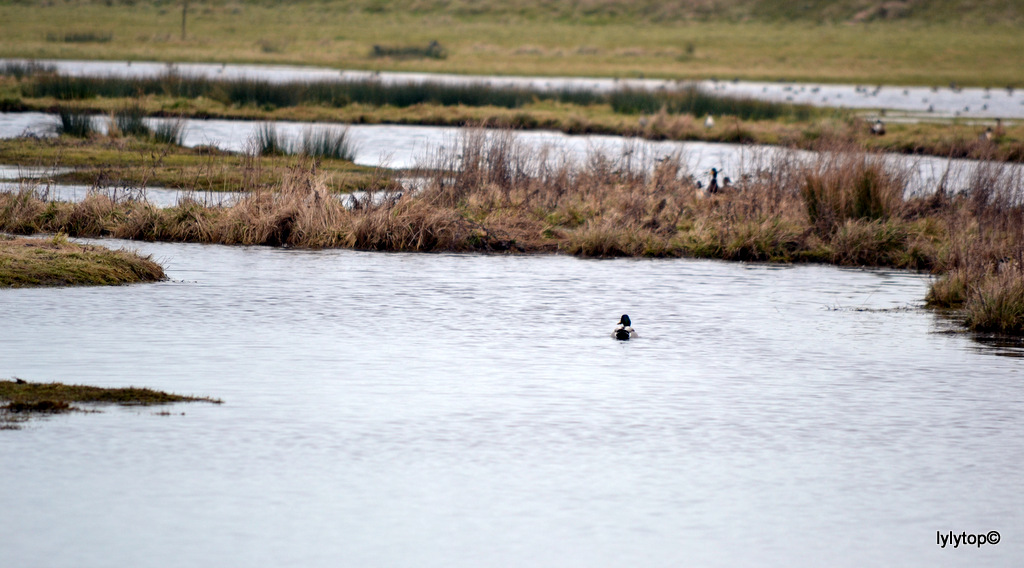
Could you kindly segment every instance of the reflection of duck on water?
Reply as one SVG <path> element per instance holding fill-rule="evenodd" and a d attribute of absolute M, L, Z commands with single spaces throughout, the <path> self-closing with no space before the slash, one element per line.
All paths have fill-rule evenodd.
<path fill-rule="evenodd" d="M 622 340 L 623 341 L 638 337 L 637 333 L 631 326 L 631 321 L 628 315 L 622 315 L 618 324 L 612 334 L 613 339 Z"/>

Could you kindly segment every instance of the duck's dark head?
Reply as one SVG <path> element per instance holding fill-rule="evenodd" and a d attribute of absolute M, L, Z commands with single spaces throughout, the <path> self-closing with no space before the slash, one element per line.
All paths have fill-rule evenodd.
<path fill-rule="evenodd" d="M 719 172 L 717 169 L 718 168 L 711 168 L 710 172 L 712 176 L 712 178 L 717 178 L 717 176 Z"/>
<path fill-rule="evenodd" d="M 623 314 L 620 319 L 620 324 L 627 327 L 631 326 L 631 321 L 628 315 Z"/>

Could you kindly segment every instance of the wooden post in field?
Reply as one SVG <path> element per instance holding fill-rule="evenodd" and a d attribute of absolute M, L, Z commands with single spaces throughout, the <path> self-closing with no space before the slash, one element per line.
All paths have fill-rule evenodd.
<path fill-rule="evenodd" d="M 183 0 L 182 24 L 181 38 L 183 42 L 186 38 L 186 20 L 187 14 L 188 0 Z"/>

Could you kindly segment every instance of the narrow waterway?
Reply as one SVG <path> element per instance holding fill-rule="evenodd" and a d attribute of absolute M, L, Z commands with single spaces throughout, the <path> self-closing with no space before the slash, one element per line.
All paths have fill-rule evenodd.
<path fill-rule="evenodd" d="M 697 179 L 707 182 L 707 172 L 713 167 L 736 181 L 743 175 L 753 175 L 780 159 L 813 160 L 815 153 L 777 147 L 699 142 L 653 141 L 627 137 L 600 135 L 569 135 L 555 131 L 532 130 L 528 131 L 488 131 L 487 136 L 511 136 L 524 151 L 535 154 L 549 149 L 548 158 L 556 162 L 567 161 L 579 164 L 596 155 L 629 163 L 633 167 L 650 167 L 666 158 L 676 159 Z M 273 127 L 286 143 L 299 139 L 307 129 L 345 127 L 355 151 L 355 163 L 368 166 L 404 169 L 434 164 L 438 154 L 449 155 L 455 154 L 467 131 L 466 128 L 399 125 L 340 125 L 336 123 L 306 123 L 279 121 Z M 967 187 L 979 172 L 985 174 L 994 171 L 1017 172 L 1024 174 L 1024 166 L 1017 164 L 991 164 L 968 160 L 889 154 L 884 158 L 892 169 L 907 173 L 907 194 L 933 191 L 940 185 L 954 191 Z M 209 145 L 231 151 L 250 151 L 256 131 L 266 123 L 258 121 L 208 119 L 185 119 L 183 145 L 190 147 Z M 53 135 L 57 118 L 53 115 L 34 113 L 0 113 L 0 139 L 25 135 L 40 136 Z M 108 117 L 97 115 L 94 119 L 97 128 L 104 132 L 109 122 Z M 148 119 L 151 125 L 174 119 Z"/>

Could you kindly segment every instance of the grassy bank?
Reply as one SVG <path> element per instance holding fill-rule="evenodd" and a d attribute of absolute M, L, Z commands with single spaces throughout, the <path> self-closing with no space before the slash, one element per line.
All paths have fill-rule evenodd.
<path fill-rule="evenodd" d="M 0 288 L 9 287 L 61 286 L 84 285 L 111 285 L 158 281 L 166 278 L 162 268 L 148 257 L 142 257 L 136 253 L 124 250 L 114 251 L 103 247 L 83 245 L 68 242 L 66 236 L 58 235 L 49 240 L 31 239 L 17 239 L 0 236 Z"/>
<path fill-rule="evenodd" d="M 1024 74 L 1021 7 L 1014 2 L 868 3 L 854 1 L 800 4 L 757 1 L 682 3 L 644 2 L 557 3 L 533 1 L 508 3 L 382 2 L 368 0 L 302 1 L 285 5 L 273 2 L 191 2 L 183 33 L 181 5 L 142 0 L 130 3 L 77 0 L 55 3 L 41 0 L 0 2 L 0 20 L 6 23 L 0 42 L 0 57 L 285 63 L 360 69 L 416 70 L 461 73 L 691 78 L 820 81 L 845 83 L 1003 86 L 1019 82 Z"/>
<path fill-rule="evenodd" d="M 331 122 L 353 124 L 407 124 L 460 127 L 469 124 L 500 128 L 557 130 L 569 134 L 603 134 L 641 137 L 654 140 L 668 140 L 766 144 L 811 149 L 824 139 L 858 145 L 864 150 L 1024 162 L 1024 123 L 1017 122 L 997 127 L 991 139 L 982 137 L 985 129 L 996 125 L 956 121 L 949 123 L 888 124 L 885 136 L 872 136 L 869 122 L 848 111 L 809 108 L 783 104 L 764 105 L 721 99 L 687 101 L 685 109 L 666 94 L 651 98 L 636 96 L 612 104 L 612 96 L 588 96 L 589 103 L 563 101 L 555 94 L 546 99 L 522 96 L 513 107 L 490 105 L 487 96 L 476 100 L 481 106 L 421 102 L 407 106 L 379 105 L 369 103 L 317 104 L 301 92 L 301 85 L 289 86 L 299 92 L 294 98 L 295 106 L 280 106 L 270 103 L 239 103 L 202 96 L 190 98 L 153 94 L 138 98 L 110 98 L 58 99 L 51 96 L 39 98 L 21 98 L 20 87 L 13 79 L 8 79 L 10 110 L 52 112 L 57 109 L 113 115 L 130 106 L 148 116 Z M 367 181 L 370 170 L 337 163 L 326 165 L 348 178 L 331 182 L 355 190 Z M 209 171 L 212 186 L 224 187 L 218 180 L 236 170 Z M 703 120 L 708 113 L 717 118 L 713 127 L 706 127 Z M 174 159 L 197 151 L 175 150 L 170 159 Z M 679 112 L 668 112 L 673 103 Z M 737 110 L 734 104 L 750 104 Z M 160 185 L 171 185 L 173 181 L 161 181 Z M 736 111 L 751 118 L 741 118 Z"/>
<path fill-rule="evenodd" d="M 0 402 L 7 403 L 0 406 L 0 429 L 17 429 L 19 425 L 32 416 L 79 411 L 83 410 L 74 403 L 95 405 L 114 404 L 125 406 L 141 406 L 160 405 L 181 402 L 206 402 L 221 404 L 222 400 L 205 397 L 184 396 L 149 389 L 132 387 L 124 388 L 107 388 L 79 385 L 70 385 L 59 383 L 32 383 L 17 379 L 12 380 L 0 380 Z"/>
<path fill-rule="evenodd" d="M 347 208 L 334 198 L 313 168 L 295 169 L 272 191 L 256 190 L 233 206 L 207 207 L 188 200 L 169 210 L 94 194 L 79 204 L 42 202 L 29 192 L 0 196 L 0 229 L 19 232 L 62 231 L 72 235 L 198 242 L 352 248 L 394 251 L 486 251 L 559 252 L 583 256 L 699 257 L 749 261 L 818 262 L 850 266 L 880 266 L 917 269 L 942 274 L 928 300 L 935 305 L 965 307 L 973 328 L 1021 331 L 1024 321 L 1009 318 L 1024 300 L 1001 292 L 1024 277 L 1024 215 L 1021 202 L 1022 182 L 998 164 L 981 169 L 956 192 L 939 188 L 928 197 L 904 197 L 908 173 L 887 168 L 880 157 L 840 146 L 822 147 L 820 158 L 806 163 L 780 157 L 762 165 L 757 173 L 712 196 L 701 190 L 676 158 L 649 165 L 630 153 L 615 160 L 594 156 L 579 169 L 545 154 L 518 147 L 510 137 L 486 138 L 477 133 L 436 158 L 417 191 L 379 195 Z"/>
<path fill-rule="evenodd" d="M 53 138 L 20 138 L 0 140 L 0 163 L 48 169 L 58 172 L 50 178 L 54 181 L 108 187 L 142 188 L 156 186 L 188 190 L 197 192 L 246 191 L 259 187 L 271 188 L 291 167 L 306 158 L 271 152 L 248 154 L 226 152 L 209 146 L 188 148 L 132 136 L 102 136 L 92 133 L 83 138 L 64 136 Z M 330 191 L 345 192 L 387 185 L 386 175 L 377 169 L 354 165 L 350 160 L 317 155 L 316 165 Z M 338 138 L 328 138 L 325 142 L 328 146 Z M 59 173 L 60 168 L 71 168 L 71 172 Z"/>

